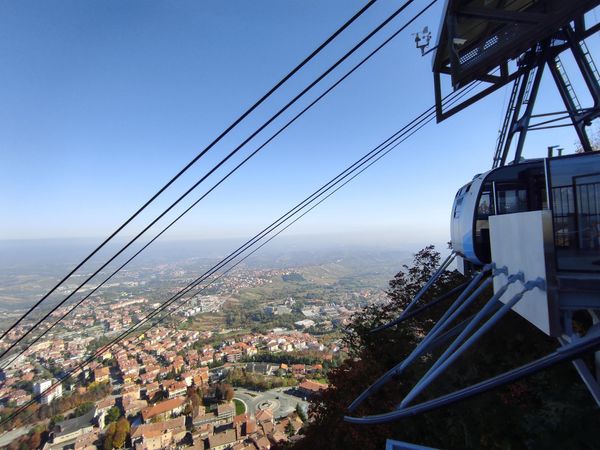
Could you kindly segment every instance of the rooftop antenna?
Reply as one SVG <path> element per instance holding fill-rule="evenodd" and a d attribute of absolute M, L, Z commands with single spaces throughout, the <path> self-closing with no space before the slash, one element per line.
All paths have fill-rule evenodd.
<path fill-rule="evenodd" d="M 427 25 L 421 32 L 414 33 L 411 35 L 415 36 L 415 43 L 417 48 L 421 50 L 421 55 L 423 56 L 427 53 L 426 50 L 429 47 L 432 36 L 431 32 L 429 30 Z"/>
<path fill-rule="evenodd" d="M 564 149 L 559 146 L 560 145 L 551 145 L 553 146 L 548 146 L 548 158 L 550 158 L 554 157 L 554 150 L 556 150 L 558 154 L 558 156 L 562 156 L 562 153 Z"/>

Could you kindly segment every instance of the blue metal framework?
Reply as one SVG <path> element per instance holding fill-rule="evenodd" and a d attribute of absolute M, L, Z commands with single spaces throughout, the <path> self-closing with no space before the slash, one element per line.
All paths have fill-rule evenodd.
<path fill-rule="evenodd" d="M 531 375 L 563 362 L 578 359 L 580 356 L 600 348 L 600 328 L 596 327 L 585 336 L 566 345 L 549 355 L 497 376 L 452 393 L 409 407 L 402 408 L 388 413 L 363 417 L 356 417 L 346 416 L 345 420 L 350 423 L 361 424 L 377 424 L 386 423 L 423 413 L 456 403 Z"/>
<path fill-rule="evenodd" d="M 398 441 L 388 439 L 386 443 L 386 450 L 438 450 L 431 447 L 427 447 L 419 445 Z"/>
<path fill-rule="evenodd" d="M 528 292 L 535 289 L 546 291 L 546 281 L 541 278 L 526 281 L 522 272 L 509 275 L 506 267 L 497 268 L 493 263 L 486 266 L 470 280 L 462 292 L 418 345 L 406 358 L 384 374 L 359 395 L 347 408 L 350 413 L 354 412 L 365 400 L 378 391 L 392 378 L 401 374 L 419 357 L 452 339 L 450 344 L 392 412 L 361 417 L 345 416 L 344 421 L 359 424 L 379 424 L 401 419 L 452 404 L 530 375 L 566 360 L 571 360 L 596 400 L 600 404 L 600 386 L 579 356 L 600 347 L 600 319 L 596 322 L 585 336 L 581 337 L 567 330 L 567 335 L 558 339 L 562 346 L 553 353 L 530 363 L 455 392 L 413 406 L 409 405 L 462 355 L 496 325 L 523 297 Z M 494 278 L 501 274 L 507 275 L 507 281 L 484 305 L 477 313 L 449 329 L 450 325 L 490 286 Z M 506 302 L 500 301 L 510 286 L 519 282 L 523 287 Z M 390 327 L 406 319 L 406 311 L 397 319 L 372 331 L 376 332 Z M 440 275 L 438 270 L 431 279 L 437 279 Z M 425 292 L 422 288 L 417 295 L 422 296 Z M 424 285 L 429 288 L 434 284 L 429 282 Z M 407 309 L 415 305 L 414 299 Z"/>

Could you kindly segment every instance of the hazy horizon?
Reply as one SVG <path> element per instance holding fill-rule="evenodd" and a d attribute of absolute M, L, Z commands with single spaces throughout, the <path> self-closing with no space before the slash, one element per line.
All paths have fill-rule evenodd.
<path fill-rule="evenodd" d="M 369 252 L 400 252 L 413 253 L 427 245 L 433 244 L 443 254 L 446 250 L 446 243 L 431 241 L 404 243 L 394 240 L 392 236 L 374 236 L 335 234 L 324 233 L 317 235 L 304 235 L 278 236 L 254 254 L 251 258 L 270 259 L 275 260 L 286 255 L 313 253 L 339 254 Z M 78 263 L 102 242 L 101 238 L 41 238 L 37 239 L 0 239 L 0 268 L 54 264 L 58 266 Z M 247 241 L 250 236 L 233 238 L 207 239 L 171 238 L 155 242 L 130 263 L 131 265 L 144 264 L 156 259 L 178 261 L 194 256 L 208 259 L 221 258 Z M 99 257 L 92 259 L 91 264 L 106 260 L 120 249 L 127 240 L 123 238 L 118 238 L 108 244 L 100 253 Z M 129 249 L 121 256 L 123 261 L 140 248 L 142 244 Z"/>
<path fill-rule="evenodd" d="M 325 234 L 318 236 L 283 236 L 263 247 L 240 265 L 238 270 L 302 269 L 308 267 L 319 267 L 326 272 L 331 268 L 343 267 L 355 276 L 377 273 L 385 275 L 384 279 L 391 279 L 412 257 L 422 246 L 416 245 L 385 244 L 382 239 L 370 244 L 363 239 L 341 235 L 334 236 Z M 0 240 L 0 310 L 15 311 L 29 306 L 71 270 L 99 244 L 101 239 L 70 239 Z M 187 277 L 199 276 L 248 239 L 173 240 L 159 241 L 135 259 L 113 279 L 113 283 L 143 278 L 152 281 L 157 273 L 179 271 Z M 119 239 L 110 243 L 73 275 L 64 285 L 73 288 L 99 268 L 102 263 L 115 253 L 123 242 Z M 134 247 L 115 260 L 88 284 L 97 285 L 133 254 L 140 247 Z M 443 254 L 448 253 L 445 245 L 439 244 L 436 248 Z M 240 259 L 236 258 L 222 269 L 219 274 Z M 62 295 L 52 295 L 51 304 Z"/>

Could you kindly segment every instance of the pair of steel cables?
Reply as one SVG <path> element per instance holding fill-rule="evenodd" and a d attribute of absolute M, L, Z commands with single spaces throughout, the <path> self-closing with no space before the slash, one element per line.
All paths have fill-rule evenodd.
<path fill-rule="evenodd" d="M 220 278 L 329 197 L 420 129 L 435 118 L 435 108 L 431 107 L 378 146 L 339 174 L 323 186 L 211 268 L 156 309 L 141 321 L 122 333 L 99 351 L 105 351 L 125 338 L 189 293 L 238 257 L 243 257 L 219 277 Z M 433 0 L 388 38 L 384 42 L 304 109 L 231 171 L 157 235 L 147 244 L 48 328 L 15 357 L 9 364 L 25 352 L 53 327 L 90 296 L 148 246 L 247 161 L 367 61 L 432 6 L 438 0 Z M 377 0 L 373 0 L 366 5 L 298 66 L 233 124 L 170 181 L 115 232 L 3 334 L 3 338 L 98 251 L 204 154 L 220 139 L 299 69 L 373 4 Z M 321 80 L 410 5 L 414 0 L 406 2 L 387 19 L 364 38 L 352 49 L 299 94 L 255 133 L 225 158 L 229 158 L 284 111 Z M 107 263 L 57 305 L 22 336 L 0 355 L 5 356 L 28 335 L 90 280 L 165 214 L 167 210 Z M 59 379 L 56 384 L 63 382 L 71 377 L 101 353 L 97 352 Z M 469 90 L 474 89 L 477 82 L 463 90 L 448 96 L 446 101 L 455 102 Z M 206 175 L 171 206 L 169 210 L 197 187 L 209 175 Z M 10 415 L 3 419 L 1 423 L 11 420 L 32 403 L 28 403 Z M 251 253 L 242 254 L 275 231 L 277 231 Z M 158 324 L 173 311 L 169 311 L 151 327 Z M 292 219 L 284 228 L 278 229 Z M 215 167 L 210 174 L 219 168 Z"/>

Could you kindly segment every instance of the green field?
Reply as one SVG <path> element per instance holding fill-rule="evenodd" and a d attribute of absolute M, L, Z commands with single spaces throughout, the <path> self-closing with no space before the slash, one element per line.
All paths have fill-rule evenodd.
<path fill-rule="evenodd" d="M 244 403 L 237 399 L 233 399 L 235 406 L 236 411 L 236 415 L 244 414 L 246 411 L 246 409 Z"/>

